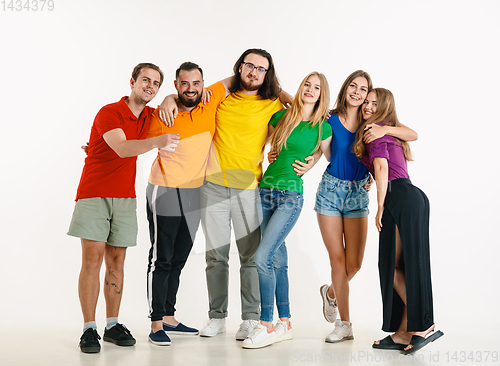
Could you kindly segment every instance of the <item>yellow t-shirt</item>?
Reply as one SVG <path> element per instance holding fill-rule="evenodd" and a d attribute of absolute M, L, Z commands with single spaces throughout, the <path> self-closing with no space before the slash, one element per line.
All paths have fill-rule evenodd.
<path fill-rule="evenodd" d="M 212 140 L 215 130 L 215 116 L 217 108 L 226 95 L 226 91 L 223 83 L 219 82 L 209 87 L 213 94 L 208 104 L 199 103 L 192 111 L 179 112 L 172 127 L 168 127 L 159 119 L 158 109 L 154 111 L 147 136 L 148 138 L 167 133 L 179 134 L 180 140 L 175 150 L 171 152 L 158 149 L 158 155 L 151 168 L 151 172 L 148 180 L 151 184 L 168 187 L 183 188 L 196 188 L 203 185 L 208 159 L 213 149 Z"/>
<path fill-rule="evenodd" d="M 268 124 L 273 114 L 283 109 L 283 106 L 278 98 L 274 100 L 264 99 L 258 95 L 248 95 L 237 92 L 229 95 L 219 106 L 216 116 L 216 131 L 213 139 L 216 152 L 216 155 L 211 155 L 207 170 L 206 180 L 212 183 L 232 188 L 247 189 L 255 189 L 262 177 L 262 166 L 265 140 L 268 132 Z"/>

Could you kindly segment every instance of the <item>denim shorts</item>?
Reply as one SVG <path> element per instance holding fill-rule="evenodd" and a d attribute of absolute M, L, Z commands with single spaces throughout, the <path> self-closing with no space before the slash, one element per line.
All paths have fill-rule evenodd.
<path fill-rule="evenodd" d="M 347 218 L 361 218 L 369 215 L 369 211 L 368 207 L 369 201 L 369 195 L 364 186 L 368 181 L 368 177 L 358 181 L 349 181 L 341 180 L 333 176 L 326 170 L 318 187 L 314 209 L 317 213 L 328 216 L 339 216 Z"/>

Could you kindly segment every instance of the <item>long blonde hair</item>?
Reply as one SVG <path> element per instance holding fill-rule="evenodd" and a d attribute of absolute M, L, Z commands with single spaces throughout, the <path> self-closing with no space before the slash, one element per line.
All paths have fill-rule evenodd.
<path fill-rule="evenodd" d="M 353 151 L 360 160 L 367 149 L 363 140 L 364 130 L 368 124 L 383 123 L 390 126 L 399 127 L 401 126 L 396 113 L 394 96 L 389 90 L 382 88 L 376 88 L 370 91 L 376 93 L 377 103 L 377 111 L 368 120 L 364 120 L 358 130 L 355 141 L 353 145 Z M 405 159 L 409 161 L 413 160 L 409 144 L 405 141 L 395 138 L 402 145 Z"/>
<path fill-rule="evenodd" d="M 302 88 L 310 77 L 316 75 L 320 80 L 320 95 L 314 107 L 313 113 L 309 122 L 312 127 L 319 123 L 319 132 L 318 141 L 313 152 L 314 153 L 320 148 L 322 129 L 321 123 L 326 118 L 328 111 L 330 99 L 330 95 L 328 82 L 325 76 L 318 72 L 310 72 L 302 81 L 294 97 L 291 107 L 286 111 L 281 119 L 278 123 L 271 137 L 271 146 L 279 153 L 281 149 L 286 148 L 286 142 L 293 130 L 302 120 L 304 109 L 304 105 L 302 99 Z"/>

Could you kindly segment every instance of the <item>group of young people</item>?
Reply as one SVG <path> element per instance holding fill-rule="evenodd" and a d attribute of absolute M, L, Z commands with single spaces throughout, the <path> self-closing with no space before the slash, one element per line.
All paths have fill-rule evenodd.
<path fill-rule="evenodd" d="M 136 244 L 137 230 L 134 181 L 136 156 L 158 147 L 158 155 L 152 166 L 146 194 L 151 244 L 148 264 L 147 289 L 151 330 L 148 341 L 156 345 L 171 345 L 169 334 L 184 334 L 211 337 L 226 331 L 231 230 L 235 237 L 240 259 L 241 323 L 236 335 L 243 348 L 259 348 L 293 338 L 290 308 L 286 238 L 299 218 L 303 203 L 303 175 L 312 168 L 324 153 L 329 163 L 318 188 L 315 206 L 319 226 L 331 263 L 331 284 L 320 287 L 325 319 L 336 325 L 325 341 L 333 343 L 353 339 L 349 310 L 349 282 L 361 267 L 367 237 L 368 195 L 372 173 L 377 184 L 376 226 L 380 232 L 379 269 L 383 303 L 383 330 L 394 334 L 374 343 L 373 347 L 414 352 L 443 334 L 434 330 L 429 247 L 429 205 L 425 194 L 410 183 L 406 165 L 411 156 L 408 141 L 416 140 L 418 134 L 398 121 L 392 94 L 387 89 L 373 88 L 370 76 L 362 70 L 355 71 L 345 81 L 331 111 L 329 86 L 324 74 L 312 72 L 304 78 L 293 98 L 281 89 L 271 55 L 262 49 L 248 49 L 235 63 L 232 76 L 208 87 L 211 95 L 202 101 L 205 93 L 202 68 L 187 61 L 177 69 L 174 84 L 178 94 L 167 96 L 157 110 L 145 106 L 156 94 L 163 81 L 163 72 L 154 64 L 138 64 L 132 73 L 130 96 L 102 108 L 94 120 L 69 235 L 81 238 L 82 264 L 79 281 L 79 294 L 84 320 L 84 332 L 80 340 L 81 352 L 98 353 L 100 349 L 95 313 L 99 290 L 99 272 L 104 258 L 106 264 L 105 291 L 107 322 L 103 339 L 121 346 L 136 344 L 133 335 L 118 319 L 123 283 L 123 270 L 126 248 Z M 200 331 L 175 319 L 175 305 L 181 271 L 187 261 L 200 221 L 206 240 L 206 275 L 209 303 L 209 320 Z M 270 163 L 266 171 L 261 171 L 266 141 L 271 144 Z M 279 320 L 273 325 L 275 303 Z"/>

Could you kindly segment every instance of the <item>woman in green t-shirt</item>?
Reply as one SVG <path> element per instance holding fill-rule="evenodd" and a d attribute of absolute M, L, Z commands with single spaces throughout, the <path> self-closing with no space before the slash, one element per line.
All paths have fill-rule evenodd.
<path fill-rule="evenodd" d="M 259 208 L 262 215 L 262 239 L 255 256 L 255 260 L 259 277 L 261 304 L 261 313 L 260 322 L 243 342 L 243 348 L 260 348 L 281 340 L 292 339 L 292 330 L 290 322 L 289 289 L 287 268 L 287 249 L 284 241 L 299 217 L 303 203 L 303 184 L 301 175 L 297 175 L 292 164 L 297 160 L 303 161 L 307 156 L 324 154 L 329 156 L 332 132 L 331 126 L 325 122 L 329 105 L 329 87 L 325 76 L 316 71 L 306 76 L 300 86 L 289 109 L 277 113 L 271 118 L 270 125 L 275 128 L 271 138 L 271 147 L 279 153 L 278 157 L 267 169 L 260 184 Z M 279 320 L 274 328 L 273 317 L 275 297 L 278 310 Z"/>

